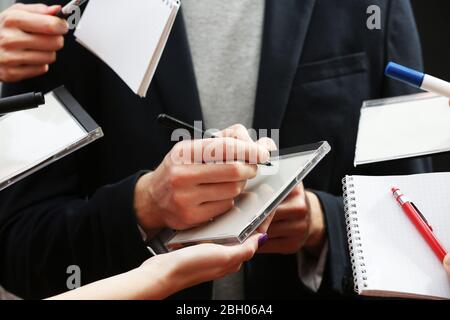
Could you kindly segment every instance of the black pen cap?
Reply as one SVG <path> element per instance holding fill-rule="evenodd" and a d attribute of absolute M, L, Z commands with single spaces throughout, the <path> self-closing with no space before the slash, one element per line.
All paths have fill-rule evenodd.
<path fill-rule="evenodd" d="M 0 114 L 6 114 L 12 112 L 20 111 L 29 109 L 36 108 L 41 105 L 45 104 L 45 99 L 44 95 L 40 92 L 37 93 L 34 92 L 13 96 L 0 99 Z"/>

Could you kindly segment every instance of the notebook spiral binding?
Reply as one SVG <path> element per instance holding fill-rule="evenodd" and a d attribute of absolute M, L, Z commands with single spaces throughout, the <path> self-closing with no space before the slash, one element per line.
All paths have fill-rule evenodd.
<path fill-rule="evenodd" d="M 367 271 L 364 259 L 363 250 L 359 228 L 356 207 L 356 201 L 353 181 L 352 177 L 348 176 L 343 179 L 343 192 L 346 227 L 350 256 L 353 271 L 354 289 L 357 293 L 360 290 L 368 287 Z"/>

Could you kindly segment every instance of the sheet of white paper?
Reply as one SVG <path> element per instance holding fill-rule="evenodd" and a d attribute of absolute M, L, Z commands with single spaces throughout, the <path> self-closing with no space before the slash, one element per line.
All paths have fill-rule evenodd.
<path fill-rule="evenodd" d="M 363 254 L 368 286 L 365 290 L 400 292 L 428 296 L 450 298 L 450 282 L 442 264 L 395 200 L 390 189 L 393 185 L 398 186 L 405 195 L 416 204 L 432 226 L 436 235 L 446 248 L 450 248 L 450 173 L 436 173 L 431 174 L 408 176 L 374 177 L 353 176 L 353 181 L 356 201 L 356 207 Z"/>
<path fill-rule="evenodd" d="M 134 92 L 138 94 L 150 66 L 155 52 L 160 44 L 160 40 L 171 13 L 172 0 L 168 1 L 154 0 L 134 0 L 130 1 L 116 0 L 90 0 L 78 25 L 75 35 L 78 41 L 99 57 L 117 73 L 120 77 Z"/>
<path fill-rule="evenodd" d="M 450 150 L 450 108 L 448 104 L 448 98 L 438 97 L 426 93 L 422 95 L 416 95 L 409 101 L 399 102 L 378 106 L 362 108 L 355 157 L 355 165 L 426 155 Z"/>
<path fill-rule="evenodd" d="M 52 93 L 45 95 L 46 104 L 38 108 L 14 113 L 6 116 L 0 119 L 0 181 L 6 181 L 19 174 L 32 168 L 57 153 L 62 151 L 67 147 L 79 141 L 88 135 L 86 132 L 73 117 L 56 99 Z"/>

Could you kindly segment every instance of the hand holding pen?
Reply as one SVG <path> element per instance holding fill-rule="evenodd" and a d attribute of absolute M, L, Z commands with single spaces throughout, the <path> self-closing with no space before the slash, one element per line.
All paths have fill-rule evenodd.
<path fill-rule="evenodd" d="M 232 138 L 252 144 L 256 144 L 262 147 L 268 151 L 268 161 L 264 162 L 259 162 L 258 164 L 270 167 L 272 164 L 269 160 L 270 156 L 270 152 L 277 150 L 277 146 L 273 140 L 269 138 L 262 138 L 255 142 L 250 136 L 247 129 L 244 125 L 237 124 L 222 131 L 211 132 L 211 130 L 205 131 L 201 128 L 196 127 L 166 114 L 160 114 L 157 119 L 160 125 L 173 130 L 182 129 L 187 130 L 194 139 L 198 136 L 200 139 Z"/>
<path fill-rule="evenodd" d="M 11 6 L 0 14 L 0 81 L 5 82 L 15 82 L 31 78 L 42 75 L 48 72 L 50 65 L 56 61 L 57 52 L 64 47 L 64 36 L 69 30 L 69 25 L 64 19 L 73 12 L 75 7 L 79 7 L 88 0 L 76 0 L 69 2 L 64 8 L 59 5 L 49 6 L 42 4 L 24 4 L 18 3 Z"/>
<path fill-rule="evenodd" d="M 54 16 L 61 10 L 61 6 L 48 6 L 41 4 L 33 4 L 27 5 L 18 3 L 3 11 L 0 15 L 0 81 L 7 82 L 14 82 L 38 76 L 46 73 L 49 69 L 49 65 L 56 61 L 56 52 L 63 48 L 64 44 L 64 35 L 68 32 L 69 28 L 67 22 Z"/>

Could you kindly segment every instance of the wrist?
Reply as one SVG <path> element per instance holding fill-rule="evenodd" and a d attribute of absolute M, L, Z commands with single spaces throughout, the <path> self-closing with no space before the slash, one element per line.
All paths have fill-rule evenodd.
<path fill-rule="evenodd" d="M 177 268 L 176 264 L 172 261 L 170 252 L 166 254 L 160 255 L 151 258 L 139 268 L 144 270 L 146 277 L 154 279 L 154 282 L 148 287 L 148 292 L 152 292 L 152 297 L 149 299 L 164 299 L 185 288 L 181 286 L 181 281 L 177 280 Z"/>
<path fill-rule="evenodd" d="M 154 199 L 151 188 L 153 184 L 152 180 L 153 176 L 153 173 L 147 173 L 138 179 L 135 187 L 134 204 L 135 211 L 138 223 L 141 228 L 151 237 L 151 235 L 157 233 L 160 229 L 164 227 L 162 222 L 159 218 L 157 211 L 156 201 Z"/>
<path fill-rule="evenodd" d="M 326 233 L 325 220 L 323 211 L 322 206 L 318 197 L 312 192 L 306 190 L 306 200 L 307 200 L 311 216 L 311 222 L 309 231 L 309 235 L 304 247 L 308 252 L 316 256 L 319 256 L 323 249 L 324 245 L 326 241 Z"/>

